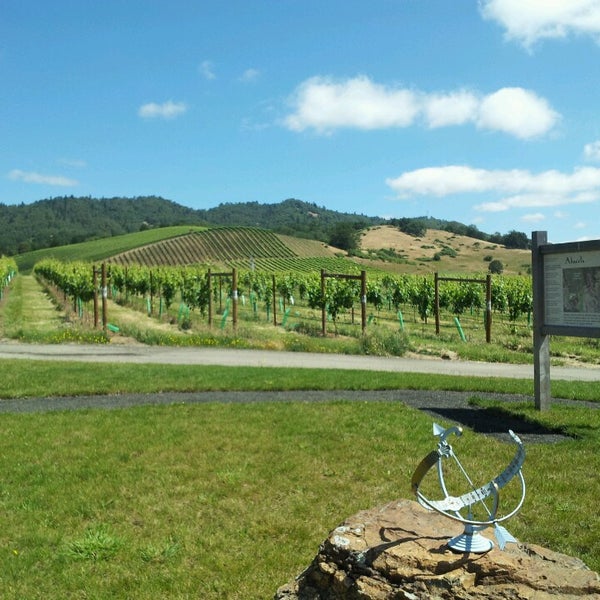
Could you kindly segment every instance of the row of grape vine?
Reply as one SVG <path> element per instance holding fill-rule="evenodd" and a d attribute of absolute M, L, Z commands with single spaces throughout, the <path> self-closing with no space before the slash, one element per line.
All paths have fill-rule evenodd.
<path fill-rule="evenodd" d="M 109 263 L 107 270 L 111 291 L 123 297 L 160 298 L 168 310 L 177 298 L 190 309 L 205 315 L 209 301 L 208 272 L 204 266 L 168 267 L 126 266 Z M 276 291 L 285 302 L 300 300 L 306 302 L 310 308 L 326 307 L 332 316 L 360 302 L 360 282 L 353 280 L 328 280 L 324 297 L 322 293 L 320 271 L 309 273 L 297 271 L 272 273 L 255 269 L 238 270 L 238 293 L 245 293 L 256 302 L 271 303 L 273 295 L 273 281 Z M 374 310 L 393 309 L 412 306 L 424 323 L 434 313 L 434 276 L 412 275 L 368 275 L 366 301 Z M 34 267 L 35 274 L 60 289 L 71 298 L 89 301 L 94 295 L 93 264 L 81 262 L 66 263 L 53 259 L 45 259 Z M 530 278 L 522 276 L 494 276 L 492 280 L 492 310 L 507 316 L 510 321 L 515 321 L 532 312 L 532 291 Z M 447 282 L 439 288 L 439 307 L 459 316 L 466 312 L 485 309 L 485 290 L 482 285 L 472 282 Z M 232 296 L 232 281 L 230 277 L 223 277 L 226 296 Z"/>

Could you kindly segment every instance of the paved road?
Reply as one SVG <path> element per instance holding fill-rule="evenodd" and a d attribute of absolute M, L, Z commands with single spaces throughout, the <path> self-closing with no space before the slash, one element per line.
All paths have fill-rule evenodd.
<path fill-rule="evenodd" d="M 0 342 L 0 359 L 69 360 L 89 362 L 101 362 L 206 365 L 268 367 L 335 368 L 339 369 L 426 373 L 529 379 L 533 378 L 533 365 L 516 365 L 456 360 L 363 356 L 257 350 L 223 349 L 200 347 L 189 348 L 136 345 L 89 345 L 69 344 L 63 345 L 23 344 L 15 342 Z M 551 379 L 574 381 L 600 381 L 600 367 L 551 367 Z"/>

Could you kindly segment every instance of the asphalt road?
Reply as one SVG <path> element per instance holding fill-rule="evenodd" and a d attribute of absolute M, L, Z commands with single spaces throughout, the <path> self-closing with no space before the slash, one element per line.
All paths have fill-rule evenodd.
<path fill-rule="evenodd" d="M 533 366 L 430 358 L 383 357 L 276 351 L 208 348 L 204 347 L 169 347 L 138 345 L 101 344 L 97 345 L 64 344 L 60 345 L 26 344 L 15 342 L 0 342 L 0 359 L 64 360 L 104 363 L 135 363 L 275 367 L 314 368 L 426 373 L 471 376 L 528 379 L 533 378 Z M 579 367 L 551 367 L 551 379 L 573 381 L 600 381 L 600 367 L 595 366 Z"/>

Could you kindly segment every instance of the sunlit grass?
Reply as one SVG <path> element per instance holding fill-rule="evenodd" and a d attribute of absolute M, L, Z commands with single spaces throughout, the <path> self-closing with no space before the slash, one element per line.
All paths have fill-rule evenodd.
<path fill-rule="evenodd" d="M 533 382 L 529 380 L 443 375 L 424 373 L 403 373 L 307 368 L 170 365 L 27 360 L 23 359 L 0 359 L 0 367 L 3 372 L 1 398 L 12 398 L 170 392 L 286 390 L 392 390 L 396 389 L 435 390 L 521 394 L 533 398 Z M 552 385 L 553 397 L 600 402 L 600 388 L 596 382 L 556 381 Z"/>
<path fill-rule="evenodd" d="M 88 410 L 34 414 L 3 414 L 0 435 L 2 482 L 0 489 L 0 587 L 4 598 L 190 598 L 248 600 L 271 597 L 277 587 L 299 573 L 310 561 L 327 532 L 356 511 L 410 496 L 410 477 L 419 459 L 436 446 L 431 431 L 432 417 L 395 402 L 347 402 L 341 390 L 328 402 L 177 405 L 131 408 L 112 411 Z M 236 390 L 439 389 L 533 395 L 532 381 L 340 370 L 75 363 L 59 361 L 2 360 L 2 398 L 167 391 Z M 580 557 L 595 570 L 600 569 L 600 526 L 598 514 L 596 474 L 600 468 L 600 418 L 596 409 L 556 407 L 542 414 L 534 410 L 531 403 L 498 406 L 578 437 L 554 445 L 529 445 L 524 469 L 529 493 L 523 510 L 506 525 L 520 539 Z M 467 431 L 454 446 L 478 483 L 503 469 L 515 451 L 511 446 Z M 554 396 L 600 401 L 600 392 L 596 383 L 555 381 L 552 386 Z M 13 305 L 0 311 L 14 326 L 35 293 L 12 288 Z M 448 332 L 441 343 L 450 345 L 451 336 Z"/>
<path fill-rule="evenodd" d="M 410 477 L 419 459 L 435 447 L 430 416 L 396 403 L 345 402 L 341 391 L 338 401 L 314 404 L 305 403 L 217 404 L 146 407 L 104 412 L 92 410 L 3 416 L 1 467 L 4 478 L 0 500 L 4 524 L 0 531 L 0 584 L 5 598 L 71 597 L 253 599 L 270 598 L 277 587 L 299 573 L 310 561 L 327 533 L 351 513 L 410 496 Z M 548 446 L 528 446 L 525 467 L 529 495 L 521 512 L 506 525 L 521 540 L 544 545 L 582 558 L 593 568 L 599 568 L 600 530 L 593 475 L 600 467 L 597 449 L 599 424 L 596 416 L 588 416 L 589 428 L 585 439 Z M 475 479 L 499 473 L 515 451 L 510 445 L 467 432 L 452 444 Z M 569 425 L 571 417 L 558 410 L 553 420 Z"/>

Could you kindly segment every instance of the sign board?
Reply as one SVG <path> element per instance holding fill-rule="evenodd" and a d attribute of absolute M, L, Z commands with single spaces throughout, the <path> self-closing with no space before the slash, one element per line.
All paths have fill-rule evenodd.
<path fill-rule="evenodd" d="M 600 241 L 542 245 L 538 248 L 542 277 L 541 281 L 543 289 L 533 291 L 543 294 L 543 322 L 542 333 L 583 337 L 600 337 Z"/>
<path fill-rule="evenodd" d="M 543 409 L 550 406 L 550 378 L 549 335 L 585 337 L 600 337 L 600 240 L 554 244 L 548 244 L 546 231 L 532 233 L 532 273 L 533 295 L 534 349 L 534 384 L 536 408 Z"/>

